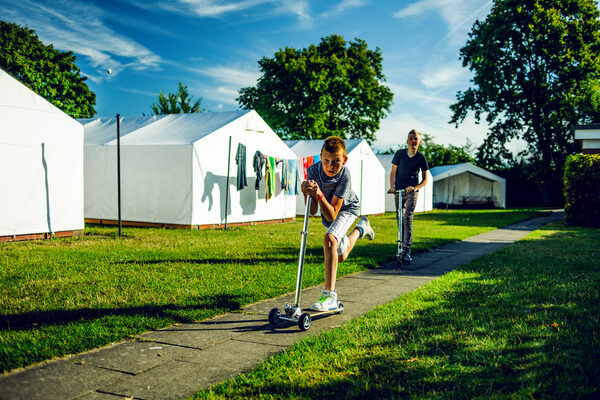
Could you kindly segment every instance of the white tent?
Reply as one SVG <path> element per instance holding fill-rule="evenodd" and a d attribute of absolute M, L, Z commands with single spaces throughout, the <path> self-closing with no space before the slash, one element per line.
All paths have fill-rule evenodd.
<path fill-rule="evenodd" d="M 460 163 L 462 164 L 448 165 L 435 167 L 431 169 L 434 181 L 433 194 L 433 202 L 436 207 L 448 205 L 455 206 L 484 206 L 488 205 L 492 207 L 505 208 L 506 186 L 506 180 L 486 170 L 469 163 Z"/>
<path fill-rule="evenodd" d="M 123 118 L 120 124 L 121 138 L 121 217 L 125 224 L 133 224 L 201 228 L 232 224 L 290 220 L 295 217 L 295 195 L 285 194 L 278 183 L 274 196 L 266 200 L 264 171 L 259 191 L 255 189 L 256 175 L 253 168 L 253 157 L 257 150 L 267 156 L 293 160 L 297 157 L 279 138 L 254 110 L 230 112 L 191 114 L 178 114 L 156 117 Z M 94 120 L 85 122 L 85 219 L 91 222 L 113 223 L 118 219 L 116 118 Z M 248 186 L 238 191 L 236 185 L 238 170 L 236 155 L 239 143 L 246 147 L 245 167 Z M 277 183 L 281 177 L 281 167 L 277 166 L 275 177 Z"/>
<path fill-rule="evenodd" d="M 348 161 L 346 165 L 350 172 L 352 180 L 352 188 L 361 201 L 361 215 L 377 214 L 381 214 L 385 212 L 383 192 L 384 184 L 383 176 L 384 170 L 368 143 L 363 139 L 347 139 L 345 141 L 348 157 Z M 323 145 L 323 140 L 290 140 L 285 143 L 297 154 L 299 159 L 298 164 L 302 165 L 302 158 L 320 155 L 321 149 Z M 304 214 L 305 210 L 304 195 L 299 193 L 296 205 L 296 213 L 300 215 Z M 299 173 L 300 180 L 304 180 L 302 173 Z"/>
<path fill-rule="evenodd" d="M 84 229 L 83 205 L 83 126 L 8 74 L 0 69 L 0 186 L 2 190 L 0 197 L 0 240 L 10 240 L 22 238 L 37 238 L 53 234 L 57 236 L 64 236 L 80 233 Z"/>
<path fill-rule="evenodd" d="M 379 154 L 376 156 L 385 169 L 384 177 L 385 185 L 383 192 L 385 196 L 385 212 L 395 212 L 395 206 L 394 195 L 386 193 L 390 187 L 390 176 L 394 154 Z M 425 186 L 419 190 L 415 212 L 422 212 L 431 211 L 433 208 L 433 179 L 430 171 L 427 171 L 427 182 Z M 421 174 L 419 172 L 419 179 L 421 178 Z"/>

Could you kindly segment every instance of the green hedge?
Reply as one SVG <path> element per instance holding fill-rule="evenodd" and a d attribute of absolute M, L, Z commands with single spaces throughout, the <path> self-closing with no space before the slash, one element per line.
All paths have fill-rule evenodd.
<path fill-rule="evenodd" d="M 577 154 L 568 156 L 565 165 L 564 180 L 565 202 L 565 220 L 567 224 L 572 225 L 594 227 L 600 227 L 600 154 Z"/>

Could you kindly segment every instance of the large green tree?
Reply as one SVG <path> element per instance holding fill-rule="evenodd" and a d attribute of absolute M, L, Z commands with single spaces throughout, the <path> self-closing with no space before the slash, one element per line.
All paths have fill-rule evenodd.
<path fill-rule="evenodd" d="M 95 95 L 89 88 L 86 82 L 87 77 L 81 75 L 80 71 L 75 63 L 76 58 L 71 51 L 65 52 L 57 50 L 51 45 L 44 45 L 32 29 L 12 23 L 0 21 L 0 67 L 64 112 L 75 118 L 83 118 L 92 117 L 96 112 L 94 108 L 95 102 Z"/>
<path fill-rule="evenodd" d="M 242 108 L 255 109 L 283 139 L 321 139 L 331 135 L 336 135 L 345 138 L 364 138 L 370 143 L 374 141 L 381 119 L 389 112 L 393 97 L 391 90 L 382 84 L 385 80 L 382 70 L 382 53 L 380 49 L 369 50 L 365 41 L 358 39 L 348 43 L 341 36 L 332 35 L 322 39 L 319 45 L 311 45 L 307 48 L 299 50 L 287 47 L 276 52 L 273 58 L 264 57 L 259 62 L 259 67 L 262 74 L 255 87 L 242 88 L 237 99 Z"/>
<path fill-rule="evenodd" d="M 434 143 L 433 137 L 427 134 L 423 134 L 422 142 L 423 142 L 419 150 L 425 157 L 427 159 L 428 165 L 431 168 L 444 165 L 450 165 L 468 162 L 472 163 L 474 161 L 472 156 L 473 146 L 469 140 L 464 146 L 448 145 L 446 146 Z"/>
<path fill-rule="evenodd" d="M 175 93 L 169 93 L 166 95 L 161 91 L 158 97 L 158 102 L 151 105 L 152 112 L 156 115 L 168 114 L 191 113 L 202 113 L 207 109 L 201 107 L 202 98 L 201 97 L 194 101 L 192 96 L 189 93 L 188 87 L 179 82 L 177 92 Z"/>
<path fill-rule="evenodd" d="M 471 110 L 478 122 L 484 116 L 490 126 L 486 139 L 478 151 L 478 158 L 483 163 L 497 168 L 500 159 L 511 157 L 505 145 L 514 138 L 524 139 L 528 145 L 527 158 L 544 190 L 545 202 L 549 201 L 550 186 L 559 184 L 565 157 L 575 150 L 574 138 L 569 126 L 573 124 L 590 122 L 598 113 L 597 102 L 600 74 L 600 33 L 599 12 L 595 0 L 495 0 L 490 13 L 484 21 L 476 21 L 469 35 L 469 40 L 459 53 L 464 65 L 473 72 L 473 87 L 457 93 L 457 102 L 450 107 L 453 112 L 451 123 L 460 124 Z"/>

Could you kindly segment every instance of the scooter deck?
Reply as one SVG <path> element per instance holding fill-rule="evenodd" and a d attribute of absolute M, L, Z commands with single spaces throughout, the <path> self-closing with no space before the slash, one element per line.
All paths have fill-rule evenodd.
<path fill-rule="evenodd" d="M 313 317 L 321 316 L 331 314 L 339 314 L 343 313 L 344 309 L 342 308 L 338 308 L 334 310 L 318 311 L 313 310 L 309 308 L 302 309 L 302 313 L 307 313 Z"/>

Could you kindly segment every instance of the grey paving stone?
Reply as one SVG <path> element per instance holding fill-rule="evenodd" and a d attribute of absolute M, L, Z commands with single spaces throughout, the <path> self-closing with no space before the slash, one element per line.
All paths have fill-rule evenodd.
<path fill-rule="evenodd" d="M 52 361 L 11 374 L 0 377 L 0 400 L 6 400 L 27 399 L 31 400 L 40 399 L 44 400 L 53 399 L 71 399 L 92 391 L 96 388 L 108 382 L 113 382 L 130 376 L 120 372 L 98 368 L 86 365 L 78 365 L 72 359 Z"/>
<path fill-rule="evenodd" d="M 239 313 L 233 313 L 198 323 L 180 324 L 163 329 L 145 333 L 138 336 L 140 339 L 178 346 L 186 347 L 194 349 L 206 349 L 218 343 L 232 339 L 248 331 L 261 329 L 269 323 L 265 319 L 253 314 Z"/>
<path fill-rule="evenodd" d="M 78 356 L 74 357 L 74 361 L 101 368 L 123 372 L 131 374 L 138 374 L 144 371 L 162 364 L 188 353 L 193 352 L 195 350 L 161 343 L 151 342 L 129 341 L 120 343 L 98 351 L 88 352 Z"/>
<path fill-rule="evenodd" d="M 149 400 L 176 399 L 191 396 L 200 389 L 209 385 L 229 378 L 253 368 L 269 356 L 283 350 L 280 346 L 257 345 L 253 343 L 232 340 L 226 343 L 201 352 L 203 357 L 188 361 L 182 361 L 174 360 L 136 376 L 131 376 L 113 385 L 103 385 L 98 391 L 112 394 Z"/>

